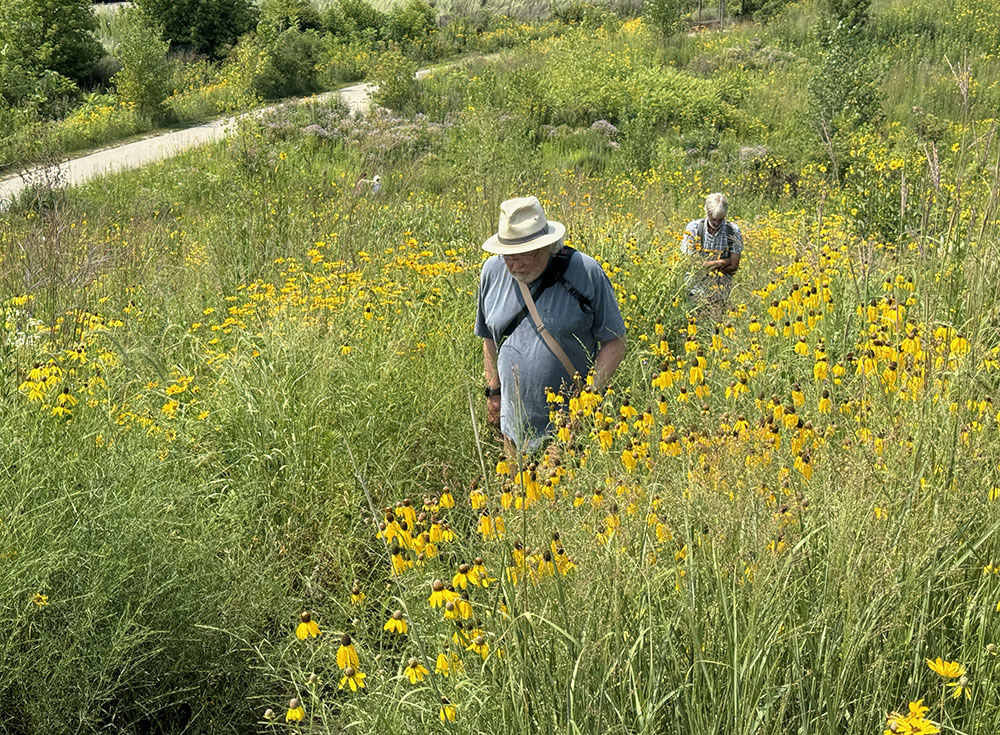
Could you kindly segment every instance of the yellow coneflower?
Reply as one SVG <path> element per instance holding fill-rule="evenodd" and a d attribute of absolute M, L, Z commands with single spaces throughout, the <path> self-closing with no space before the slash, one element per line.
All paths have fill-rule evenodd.
<path fill-rule="evenodd" d="M 956 681 L 946 684 L 947 687 L 953 688 L 952 698 L 960 698 L 964 692 L 966 699 L 971 699 L 971 689 L 969 685 L 967 677 L 963 676 Z"/>
<path fill-rule="evenodd" d="M 366 675 L 351 665 L 343 669 L 343 675 L 339 684 L 338 689 L 342 689 L 347 685 L 353 693 L 359 690 L 357 689 L 362 689 L 366 686 L 364 682 Z"/>
<path fill-rule="evenodd" d="M 444 652 L 438 654 L 435 666 L 435 673 L 446 677 L 449 676 L 451 667 L 447 650 L 447 648 Z"/>
<path fill-rule="evenodd" d="M 348 633 L 344 633 L 341 638 L 340 647 L 338 648 L 336 660 L 339 668 L 344 669 L 350 666 L 356 668 L 360 666 L 358 655 L 352 641 L 351 637 Z"/>
<path fill-rule="evenodd" d="M 403 635 L 407 634 L 408 630 L 407 621 L 404 619 L 402 610 L 395 610 L 384 626 L 383 629 L 388 632 Z"/>
<path fill-rule="evenodd" d="M 304 720 L 305 712 L 303 707 L 297 698 L 294 698 L 289 701 L 288 708 L 285 717 L 285 722 L 298 722 Z"/>
<path fill-rule="evenodd" d="M 439 579 L 435 579 L 432 585 L 432 592 L 429 598 L 429 603 L 430 607 L 441 607 L 446 603 L 458 597 L 458 593 L 445 587 L 444 582 Z"/>
<path fill-rule="evenodd" d="M 456 706 L 450 703 L 448 699 L 442 696 L 441 701 L 441 706 L 439 712 L 439 717 L 442 723 L 449 722 L 456 722 L 457 713 Z"/>
<path fill-rule="evenodd" d="M 484 660 L 488 658 L 490 649 L 484 635 L 479 634 L 469 644 L 466 649 L 474 652 L 480 655 Z"/>
<path fill-rule="evenodd" d="M 443 491 L 439 498 L 439 503 L 440 507 L 445 508 L 450 508 L 454 507 L 454 499 L 452 494 L 446 486 Z"/>
<path fill-rule="evenodd" d="M 410 658 L 406 667 L 404 673 L 411 684 L 416 684 L 423 681 L 425 676 L 429 674 L 429 670 L 416 658 Z"/>
<path fill-rule="evenodd" d="M 307 610 L 300 613 L 300 622 L 296 628 L 296 635 L 299 640 L 304 640 L 309 637 L 318 637 L 321 633 L 317 623 L 311 618 L 311 612 Z"/>
<path fill-rule="evenodd" d="M 476 557 L 469 575 L 470 582 L 486 589 L 491 583 L 496 581 L 496 578 L 489 577 L 482 557 Z"/>
<path fill-rule="evenodd" d="M 360 589 L 359 585 L 355 584 L 352 589 L 350 600 L 351 604 L 359 604 L 363 602 L 365 598 L 364 592 Z"/>

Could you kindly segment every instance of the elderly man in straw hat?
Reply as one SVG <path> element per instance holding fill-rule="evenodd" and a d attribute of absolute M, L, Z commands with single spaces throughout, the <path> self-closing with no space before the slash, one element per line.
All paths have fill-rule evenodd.
<path fill-rule="evenodd" d="M 501 206 L 498 231 L 483 244 L 483 249 L 495 255 L 484 262 L 479 289 L 475 334 L 483 339 L 488 420 L 500 428 L 510 450 L 533 451 L 539 449 L 552 429 L 545 389 L 574 391 L 574 374 L 585 376 L 592 371 L 594 387 L 602 391 L 625 355 L 625 326 L 608 276 L 595 260 L 564 245 L 565 227 L 560 223 L 547 220 L 539 200 L 533 196 L 506 200 Z"/>

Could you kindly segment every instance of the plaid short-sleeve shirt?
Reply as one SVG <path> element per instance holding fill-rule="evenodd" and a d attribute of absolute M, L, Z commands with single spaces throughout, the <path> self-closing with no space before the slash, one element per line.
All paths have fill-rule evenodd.
<path fill-rule="evenodd" d="M 709 232 L 704 219 L 688 222 L 681 244 L 681 252 L 686 255 L 703 254 L 704 259 L 718 259 L 728 257 L 733 254 L 743 253 L 743 237 L 737 223 L 725 219 L 714 235 Z M 706 298 L 712 301 L 724 300 L 728 298 L 732 285 L 732 275 L 711 270 L 702 277 L 692 274 L 688 281 L 689 297 L 698 300 Z M 699 234 L 704 230 L 704 242 Z"/>

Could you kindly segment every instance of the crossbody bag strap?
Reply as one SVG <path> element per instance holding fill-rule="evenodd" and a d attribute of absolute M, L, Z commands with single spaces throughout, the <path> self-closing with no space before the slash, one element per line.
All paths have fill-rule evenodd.
<path fill-rule="evenodd" d="M 547 329 L 542 321 L 529 289 L 525 283 L 518 281 L 518 285 L 531 318 L 539 334 L 548 347 L 559 360 L 571 378 L 578 372 L 569 357 L 556 339 Z"/>

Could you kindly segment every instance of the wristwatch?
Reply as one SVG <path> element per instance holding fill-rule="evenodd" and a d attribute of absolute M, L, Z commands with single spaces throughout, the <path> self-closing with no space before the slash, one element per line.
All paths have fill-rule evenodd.
<path fill-rule="evenodd" d="M 499 396 L 501 393 L 501 386 L 494 387 L 486 386 L 484 391 L 485 397 L 489 398 L 495 396 Z"/>

